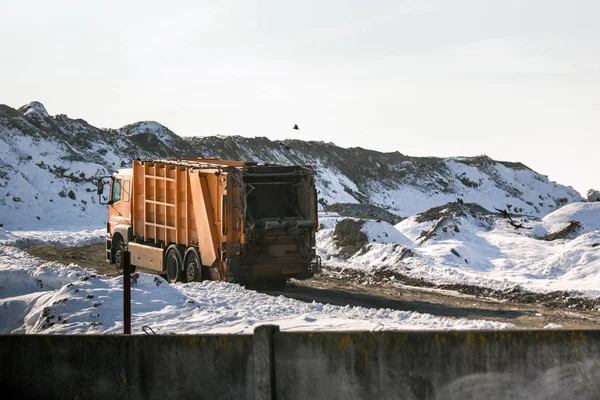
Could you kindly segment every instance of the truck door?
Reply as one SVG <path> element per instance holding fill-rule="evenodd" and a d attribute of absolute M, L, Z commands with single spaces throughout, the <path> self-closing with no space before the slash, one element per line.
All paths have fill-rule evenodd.
<path fill-rule="evenodd" d="M 112 181 L 110 194 L 109 219 L 111 226 L 111 233 L 115 225 L 124 224 L 131 225 L 131 178 L 128 176 L 115 176 Z"/>

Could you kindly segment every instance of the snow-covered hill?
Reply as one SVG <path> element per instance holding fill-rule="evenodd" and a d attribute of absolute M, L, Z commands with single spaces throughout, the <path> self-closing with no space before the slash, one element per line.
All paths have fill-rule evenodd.
<path fill-rule="evenodd" d="M 323 229 L 317 235 L 318 251 L 325 265 L 343 268 L 357 268 L 368 272 L 382 268 L 404 275 L 439 284 L 451 284 L 472 285 L 499 290 L 512 289 L 516 287 L 535 292 L 566 291 L 592 297 L 600 297 L 600 202 L 590 203 L 580 202 L 567 205 L 541 219 L 511 215 L 512 221 L 524 227 L 516 229 L 502 213 L 491 213 L 475 204 L 450 203 L 406 219 L 395 225 L 396 232 L 392 232 L 388 223 L 345 218 L 330 214 L 321 217 Z M 564 229 L 565 225 L 578 227 L 558 236 L 547 235 Z"/>
<path fill-rule="evenodd" d="M 154 121 L 144 121 L 127 125 L 119 129 L 118 132 L 123 135 L 138 141 L 136 142 L 148 145 L 151 141 L 160 146 L 168 145 L 169 146 L 179 147 L 183 145 L 180 138 L 170 130 L 164 126 Z"/>
<path fill-rule="evenodd" d="M 477 203 L 489 209 L 496 207 L 541 217 L 565 204 L 582 200 L 581 195 L 573 189 L 550 181 L 544 176 L 519 163 L 497 162 L 486 156 L 449 158 L 411 157 L 398 153 L 382 153 L 360 148 L 341 148 L 331 143 L 288 140 L 281 142 L 273 142 L 264 137 L 251 139 L 235 136 L 194 138 L 189 139 L 202 153 L 210 156 L 238 159 L 253 159 L 260 162 L 310 164 L 317 167 L 317 180 L 321 204 L 348 203 L 362 203 L 376 205 L 393 213 L 406 217 L 460 198 L 466 202 Z"/>
<path fill-rule="evenodd" d="M 113 171 L 130 164 L 131 160 L 137 158 L 176 157 L 186 155 L 186 142 L 158 123 L 141 123 L 129 125 L 118 130 L 105 130 L 97 128 L 80 119 L 72 119 L 64 115 L 50 116 L 41 102 L 34 102 L 16 110 L 0 104 L 0 224 L 10 228 L 47 227 L 100 226 L 106 218 L 106 208 L 97 203 L 96 184 L 98 177 L 111 175 Z"/>
<path fill-rule="evenodd" d="M 341 148 L 331 143 L 290 140 L 279 142 L 262 137 L 246 138 L 238 136 L 182 138 L 157 122 L 139 122 L 117 129 L 99 129 L 80 119 L 72 119 L 63 114 L 51 116 L 40 102 L 33 102 L 16 110 L 0 104 L 0 223 L 11 229 L 24 229 L 69 226 L 102 226 L 106 217 L 106 208 L 96 203 L 95 182 L 98 177 L 108 175 L 137 158 L 215 157 L 267 163 L 310 164 L 316 167 L 320 207 L 338 203 L 359 203 L 377 206 L 404 218 L 460 198 L 467 202 L 480 204 L 488 209 L 505 208 L 513 212 L 542 217 L 562 205 L 583 200 L 574 189 L 553 182 L 519 163 L 497 162 L 485 156 L 442 159 L 410 157 L 397 152 L 382 153 L 360 148 Z"/>

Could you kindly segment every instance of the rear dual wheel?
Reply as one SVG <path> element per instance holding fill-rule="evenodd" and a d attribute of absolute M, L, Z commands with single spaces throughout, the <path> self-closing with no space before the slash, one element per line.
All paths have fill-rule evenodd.
<path fill-rule="evenodd" d="M 176 245 L 172 245 L 167 248 L 165 260 L 165 269 L 168 283 L 183 282 L 197 282 L 203 280 L 202 267 L 198 250 L 192 247 L 188 248 L 183 258 L 182 257 L 182 252 Z"/>
<path fill-rule="evenodd" d="M 181 255 L 179 250 L 176 245 L 172 245 L 167 248 L 165 259 L 165 269 L 168 283 L 174 283 L 183 279 L 182 267 L 183 263 Z"/>
<path fill-rule="evenodd" d="M 184 276 L 185 282 L 198 282 L 203 280 L 202 271 L 202 267 L 198 251 L 195 248 L 191 247 L 186 251 L 184 265 Z"/>

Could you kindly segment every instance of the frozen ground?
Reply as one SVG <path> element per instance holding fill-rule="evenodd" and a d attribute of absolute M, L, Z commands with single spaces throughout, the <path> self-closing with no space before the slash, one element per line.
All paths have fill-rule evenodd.
<path fill-rule="evenodd" d="M 542 219 L 513 217 L 525 226 L 515 230 L 506 219 L 494 214 L 461 213 L 460 207 L 443 209 L 432 217 L 414 216 L 394 226 L 386 222 L 366 221 L 362 226 L 365 242 L 361 249 L 348 257 L 340 257 L 338 244 L 334 237 L 336 223 L 342 218 L 333 214 L 321 214 L 322 229 L 318 233 L 318 251 L 326 265 L 365 270 L 383 267 L 397 270 L 404 275 L 423 278 L 435 283 L 460 283 L 498 289 L 517 288 L 539 292 L 559 290 L 570 291 L 574 296 L 600 297 L 600 203 L 576 203 L 565 206 Z M 442 329 L 511 329 L 515 325 L 490 321 L 444 318 L 422 313 L 302 302 L 281 296 L 272 296 L 245 289 L 238 285 L 215 282 L 168 285 L 159 275 L 139 274 L 132 288 L 132 328 L 135 333 L 143 333 L 143 327 L 148 326 L 158 333 L 250 333 L 259 324 L 279 324 L 282 330 L 365 330 Z M 76 245 L 103 243 L 106 230 L 34 231 L 7 231 L 0 228 L 0 333 L 60 333 L 64 334 L 117 333 L 122 332 L 122 279 L 96 275 L 78 266 L 43 261 L 31 256 L 21 249 L 33 244 Z M 549 241 L 540 239 L 549 233 L 559 231 L 575 220 L 581 226 L 564 239 Z"/>
<path fill-rule="evenodd" d="M 490 321 L 443 318 L 415 312 L 374 309 L 303 302 L 279 296 L 272 296 L 245 289 L 239 285 L 214 282 L 169 285 L 159 276 L 139 273 L 132 287 L 132 333 L 143 334 L 145 325 L 158 333 L 251 333 L 257 325 L 276 324 L 285 331 L 353 330 L 456 329 L 512 329 L 514 325 Z M 111 278 L 95 274 L 78 266 L 43 261 L 31 256 L 16 246 L 29 243 L 76 244 L 78 236 L 84 245 L 104 240 L 104 229 L 94 231 L 72 232 L 1 232 L 2 242 L 0 246 L 0 333 L 113 334 L 122 333 L 122 277 Z"/>

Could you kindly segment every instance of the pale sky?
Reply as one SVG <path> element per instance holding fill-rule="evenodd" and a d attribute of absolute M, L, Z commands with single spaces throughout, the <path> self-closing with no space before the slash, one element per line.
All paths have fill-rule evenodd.
<path fill-rule="evenodd" d="M 600 121 L 600 1 L 517 0 L 311 1 L 30 1 L 0 0 L 0 102 L 16 108 L 36 99 L 45 105 L 51 115 L 61 114 L 84 119 L 96 126 L 116 128 L 140 120 L 156 120 L 182 136 L 233 135 L 321 140 L 345 147 L 360 147 L 415 156 L 472 156 L 486 154 L 497 160 L 520 161 L 551 179 L 584 193 L 590 188 L 600 189 L 599 125 Z M 290 129 L 298 123 L 300 131 Z"/>

